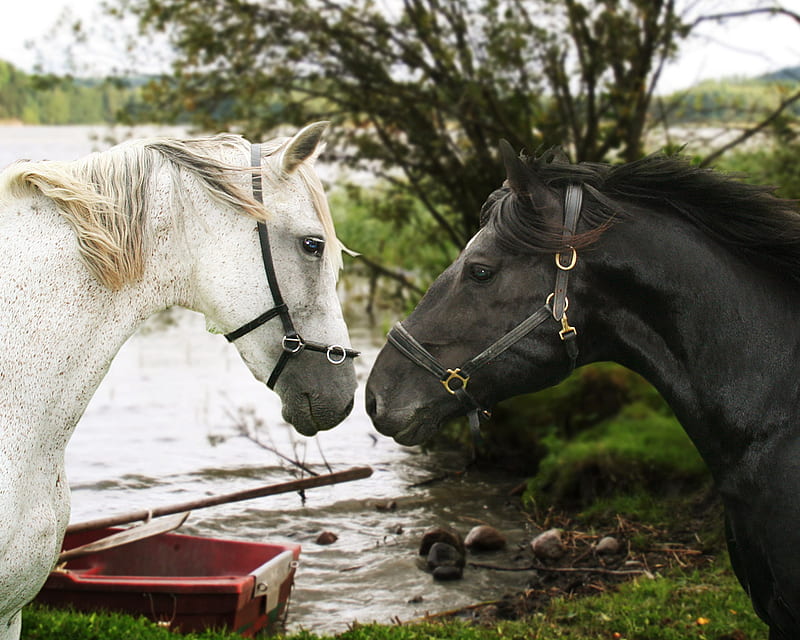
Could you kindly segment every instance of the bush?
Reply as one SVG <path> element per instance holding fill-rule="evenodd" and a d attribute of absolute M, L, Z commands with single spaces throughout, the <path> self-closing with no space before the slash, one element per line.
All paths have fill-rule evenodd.
<path fill-rule="evenodd" d="M 675 418 L 658 411 L 644 402 L 639 401 L 623 406 L 615 416 L 602 421 L 571 438 L 566 438 L 554 431 L 542 440 L 547 452 L 540 464 L 537 475 L 530 480 L 526 497 L 528 504 L 540 508 L 554 506 L 558 507 L 583 508 L 598 499 L 617 494 L 660 496 L 676 495 L 703 486 L 709 478 L 707 468 L 693 444 Z"/>

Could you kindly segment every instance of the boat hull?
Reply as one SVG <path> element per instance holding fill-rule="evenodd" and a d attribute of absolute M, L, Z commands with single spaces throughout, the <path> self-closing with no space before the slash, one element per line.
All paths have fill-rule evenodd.
<path fill-rule="evenodd" d="M 182 633 L 225 628 L 249 637 L 282 619 L 287 607 L 300 550 L 300 545 L 255 543 L 175 534 L 162 534 L 154 537 L 73 559 L 52 572 L 35 601 L 51 607 L 70 607 L 79 611 L 107 610 L 147 617 L 158 624 Z M 67 535 L 63 547 L 66 551 L 119 531 L 111 528 Z"/>

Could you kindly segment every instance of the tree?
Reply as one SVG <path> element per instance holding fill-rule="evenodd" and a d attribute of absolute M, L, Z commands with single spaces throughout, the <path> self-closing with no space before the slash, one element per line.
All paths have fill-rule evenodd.
<path fill-rule="evenodd" d="M 681 2 L 681 11 L 691 6 L 692 18 L 675 8 L 681 0 L 206 0 L 107 0 L 113 15 L 137 17 L 141 32 L 168 38 L 174 50 L 173 74 L 150 84 L 144 93 L 152 109 L 136 114 L 139 119 L 189 120 L 205 130 L 237 128 L 252 138 L 264 137 L 282 125 L 301 125 L 316 119 L 331 119 L 339 162 L 379 175 L 391 189 L 412 199 L 381 192 L 383 199 L 414 205 L 380 208 L 383 220 L 397 229 L 413 220 L 422 244 L 438 243 L 442 250 L 441 268 L 478 228 L 481 203 L 504 178 L 495 151 L 500 137 L 526 152 L 560 145 L 572 161 L 634 160 L 641 157 L 655 88 L 665 64 L 675 55 L 683 39 L 704 22 L 746 18 L 755 13 L 781 14 L 800 21 L 797 15 L 776 5 L 722 14 L 698 15 L 702 3 Z M 408 250 L 405 267 L 420 268 Z"/>
<path fill-rule="evenodd" d="M 187 113 L 201 127 L 219 129 L 238 123 L 248 135 L 259 136 L 284 123 L 301 124 L 315 118 L 332 119 L 343 138 L 343 160 L 369 166 L 399 188 L 412 191 L 451 243 L 459 247 L 477 229 L 480 204 L 502 178 L 494 151 L 499 137 L 531 152 L 542 146 L 562 145 L 574 160 L 600 160 L 614 152 L 629 160 L 640 156 L 647 112 L 659 71 L 685 32 L 672 0 L 405 0 L 394 3 L 369 0 L 271 0 L 267 2 L 228 0 L 198 3 L 191 0 L 127 0 L 118 8 L 119 15 L 136 14 L 144 31 L 167 31 L 177 52 L 173 75 L 152 86 L 150 96 L 160 115 L 175 119 Z"/>

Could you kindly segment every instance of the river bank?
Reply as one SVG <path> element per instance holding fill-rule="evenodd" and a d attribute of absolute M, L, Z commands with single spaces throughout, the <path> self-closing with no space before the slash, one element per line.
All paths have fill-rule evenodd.
<path fill-rule="evenodd" d="M 529 587 L 485 601 L 409 619 L 398 614 L 389 625 L 353 624 L 335 634 L 310 626 L 286 633 L 285 640 L 316 640 L 329 637 L 341 640 L 482 640 L 492 638 L 598 640 L 686 640 L 763 640 L 767 630 L 754 614 L 748 599 L 738 584 L 713 531 L 719 528 L 719 506 L 711 493 L 701 491 L 688 499 L 676 499 L 671 506 L 682 505 L 684 517 L 675 518 L 669 527 L 612 514 L 590 526 L 579 514 L 555 513 L 539 526 L 561 526 L 567 551 L 557 562 L 538 562 L 539 568 L 531 568 L 532 557 L 526 550 L 517 549 L 517 558 L 500 560 L 492 554 L 470 559 L 470 570 L 482 572 L 491 578 L 510 570 L 526 577 Z M 123 616 L 100 614 L 84 615 L 33 608 L 24 611 L 22 640 L 165 640 L 176 636 L 152 624 Z M 609 554 L 597 553 L 597 542 L 611 533 L 620 541 L 620 551 Z M 187 640 L 234 640 L 240 636 L 211 632 L 186 636 Z M 373 588 L 367 578 L 363 584 L 365 591 Z"/>

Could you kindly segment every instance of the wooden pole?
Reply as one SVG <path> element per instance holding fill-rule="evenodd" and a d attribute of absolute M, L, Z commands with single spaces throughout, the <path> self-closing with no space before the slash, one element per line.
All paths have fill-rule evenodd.
<path fill-rule="evenodd" d="M 167 515 L 246 500 L 329 485 L 371 477 L 373 471 L 370 466 L 354 467 L 342 471 L 271 485 L 267 485 L 252 489 L 171 505 L 150 510 L 141 510 L 69 525 L 66 530 L 67 534 L 121 525 Z"/>

